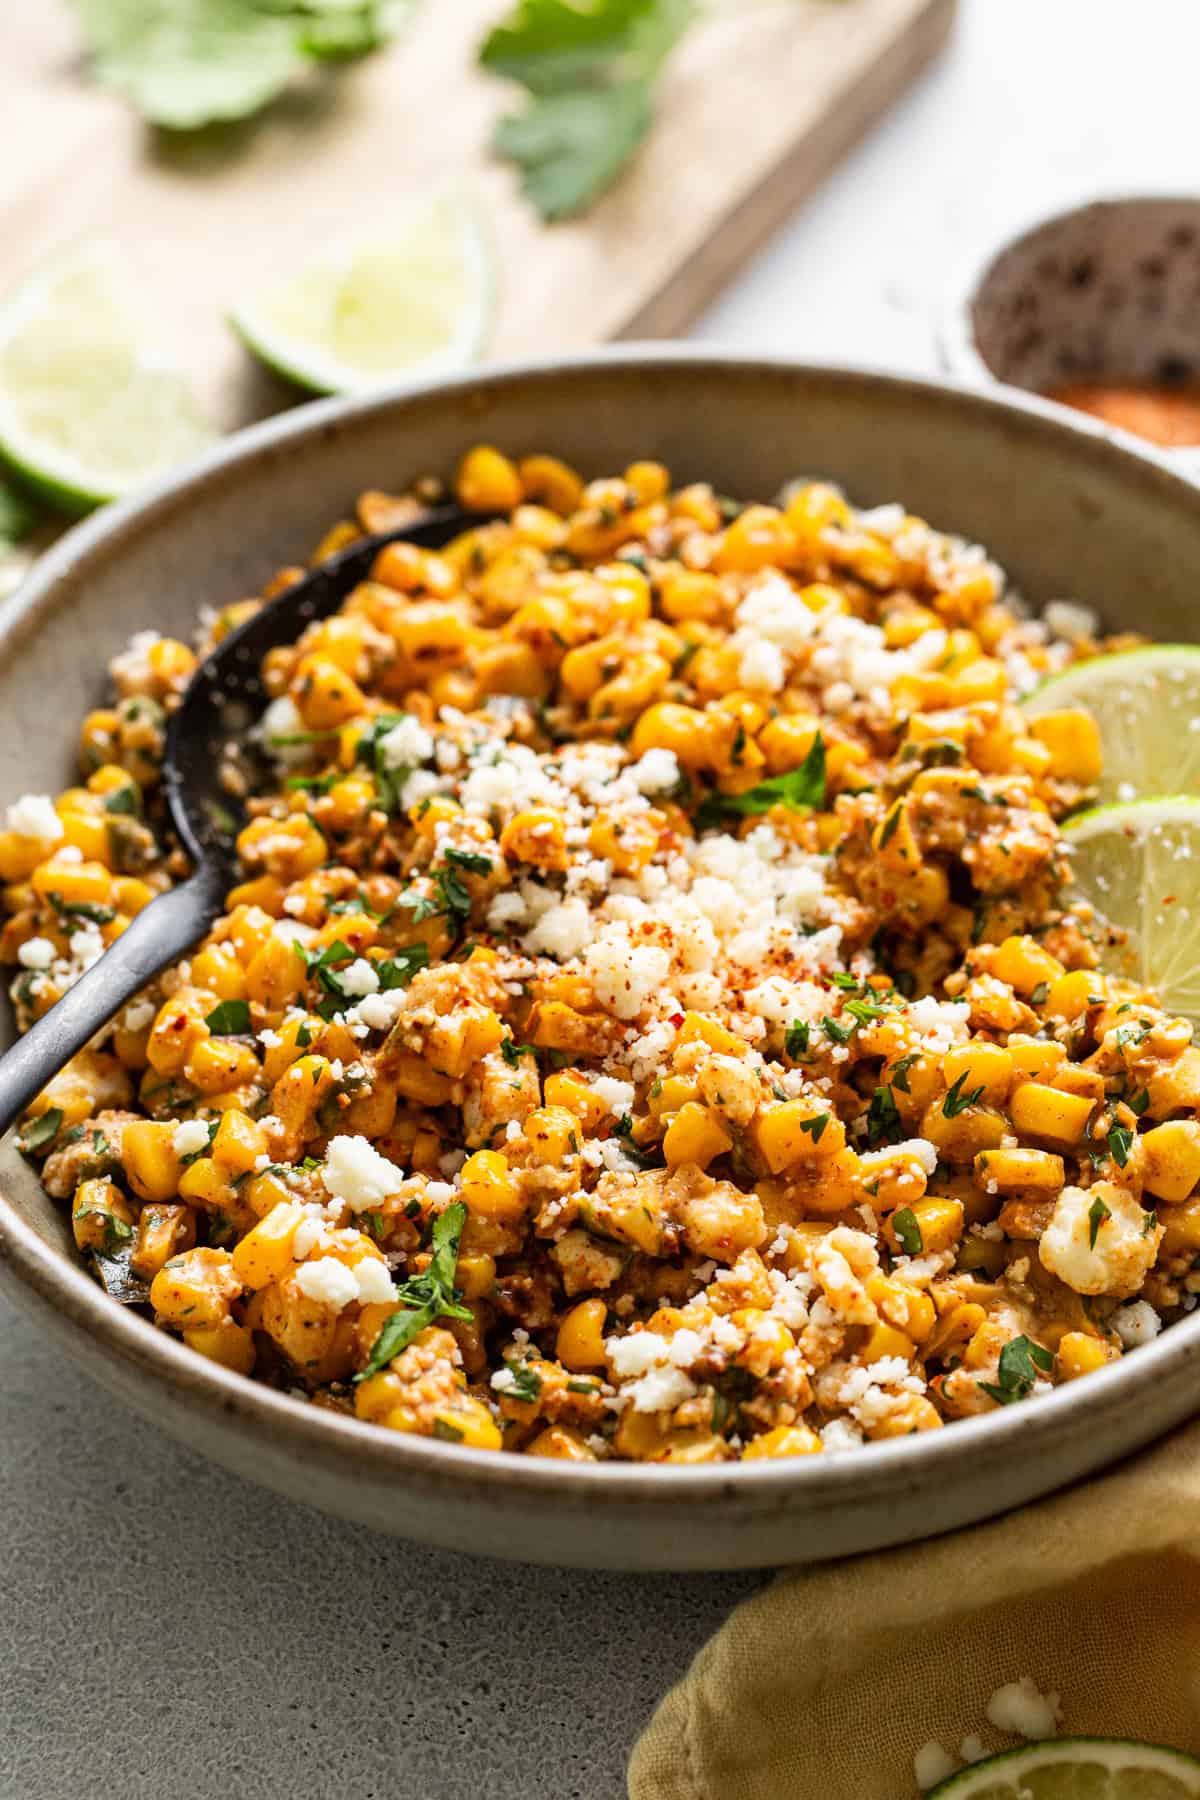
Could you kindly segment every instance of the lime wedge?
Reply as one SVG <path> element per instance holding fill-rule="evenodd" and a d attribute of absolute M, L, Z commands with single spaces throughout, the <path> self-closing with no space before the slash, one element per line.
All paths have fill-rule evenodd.
<path fill-rule="evenodd" d="M 1082 706 L 1092 713 L 1100 729 L 1104 751 L 1104 769 L 1097 797 L 1102 802 L 1134 799 L 1166 792 L 1200 794 L 1200 647 L 1189 644 L 1164 644 L 1083 661 L 1050 678 L 1022 703 L 1029 716 L 1065 707 Z"/>
<path fill-rule="evenodd" d="M 1106 969 L 1155 989 L 1168 1010 L 1200 1022 L 1200 799 L 1181 794 L 1095 808 L 1067 820 L 1064 827 L 1077 889 L 1112 923 L 1128 933 L 1127 941 L 1106 955 Z"/>
<path fill-rule="evenodd" d="M 230 321 L 249 348 L 274 370 L 303 387 L 322 393 L 353 391 L 437 374 L 477 360 L 486 341 L 494 299 L 489 241 L 473 209 L 461 199 L 442 196 L 387 233 L 346 241 L 329 249 L 281 283 L 234 310 Z"/>
<path fill-rule="evenodd" d="M 215 434 L 200 418 L 184 380 L 159 346 L 153 327 L 112 245 L 80 244 L 47 264 L 0 306 L 0 454 L 24 480 L 65 511 L 80 512 L 130 492 L 206 445 Z"/>
<path fill-rule="evenodd" d="M 1182 1751 L 1125 1740 L 1097 1738 L 1065 1738 L 1030 1744 L 974 1764 L 932 1789 L 925 1800 L 1191 1800 L 1200 1795 L 1200 1760 Z"/>

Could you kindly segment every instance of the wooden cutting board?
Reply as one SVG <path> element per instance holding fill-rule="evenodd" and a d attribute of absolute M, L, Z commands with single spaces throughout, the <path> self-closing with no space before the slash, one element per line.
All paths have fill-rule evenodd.
<path fill-rule="evenodd" d="M 692 32 L 663 80 L 657 126 L 628 175 L 584 219 L 546 228 L 520 197 L 510 170 L 486 155 L 491 126 L 519 97 L 518 91 L 477 71 L 473 54 L 504 0 L 425 0 L 407 36 L 358 65 L 314 75 L 253 123 L 176 140 L 147 131 L 121 101 L 87 81 L 73 15 L 60 0 L 9 10 L 0 26 L 0 288 L 10 287 L 43 255 L 79 234 L 106 233 L 120 243 L 215 422 L 227 428 L 277 409 L 296 395 L 253 365 L 223 322 L 228 307 L 336 234 L 386 224 L 427 185 L 465 179 L 491 219 L 500 268 L 500 297 L 489 355 L 498 358 L 548 353 L 616 337 L 672 335 L 681 332 L 920 71 L 948 36 L 956 0 L 752 0 Z"/>

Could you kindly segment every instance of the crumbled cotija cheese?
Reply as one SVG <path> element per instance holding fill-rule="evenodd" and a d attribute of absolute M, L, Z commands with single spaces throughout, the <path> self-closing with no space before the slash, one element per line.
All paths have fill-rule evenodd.
<path fill-rule="evenodd" d="M 914 1772 L 917 1784 L 923 1791 L 933 1788 L 954 1773 L 958 1765 L 941 1744 L 931 1740 L 922 1745 L 914 1755 Z"/>
<path fill-rule="evenodd" d="M 323 1257 L 316 1261 L 304 1263 L 297 1267 L 294 1278 L 298 1287 L 309 1298 L 339 1310 L 359 1298 L 359 1285 L 354 1271 L 332 1257 Z"/>
<path fill-rule="evenodd" d="M 1016 1734 L 1035 1741 L 1056 1735 L 1061 1717 L 1058 1694 L 1053 1692 L 1042 1695 L 1030 1676 L 1024 1675 L 1016 1681 L 997 1688 L 987 1702 L 986 1717 L 999 1730 Z"/>
<path fill-rule="evenodd" d="M 183 1157 L 193 1156 L 207 1149 L 210 1141 L 210 1127 L 208 1122 L 200 1120 L 186 1120 L 177 1125 L 172 1137 L 172 1146 L 176 1155 Z"/>
<path fill-rule="evenodd" d="M 26 794 L 8 806 L 6 812 L 7 829 L 19 835 L 50 844 L 58 842 L 64 835 L 64 827 L 51 799 L 44 795 Z"/>
<path fill-rule="evenodd" d="M 428 760 L 434 753 L 434 738 L 415 716 L 406 713 L 378 742 L 377 748 L 388 770 L 411 768 Z"/>
<path fill-rule="evenodd" d="M 366 1138 L 341 1135 L 330 1139 L 321 1173 L 323 1184 L 330 1193 L 343 1200 L 356 1212 L 378 1208 L 389 1195 L 397 1192 L 405 1178 L 402 1170 L 379 1153 Z"/>

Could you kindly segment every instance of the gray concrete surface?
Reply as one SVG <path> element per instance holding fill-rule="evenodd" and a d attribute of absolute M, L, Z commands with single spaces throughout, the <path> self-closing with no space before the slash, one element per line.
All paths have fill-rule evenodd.
<path fill-rule="evenodd" d="M 193 1459 L 109 1402 L 0 1305 L 0 1800 L 241 1800 L 618 1800 L 630 1743 L 661 1694 L 756 1576 L 620 1577 L 523 1570 L 399 1546 L 286 1503 Z M 1193 85 L 1200 16 L 1185 0 L 964 0 L 960 30 L 948 55 L 720 303 L 695 335 L 744 346 L 918 369 L 934 367 L 931 332 L 938 299 L 962 261 L 1013 222 L 1093 192 L 1200 187 Z"/>

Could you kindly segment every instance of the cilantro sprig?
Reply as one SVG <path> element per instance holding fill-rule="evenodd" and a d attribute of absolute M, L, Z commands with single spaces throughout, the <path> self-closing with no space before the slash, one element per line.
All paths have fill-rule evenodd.
<path fill-rule="evenodd" d="M 485 70 L 523 86 L 529 99 L 526 108 L 499 121 L 492 148 L 519 170 L 523 191 L 546 221 L 557 221 L 580 213 L 612 184 L 638 148 L 654 120 L 654 88 L 664 64 L 698 14 L 697 0 L 593 0 L 586 8 L 571 0 L 520 0 L 486 39 L 478 57 Z"/>
<path fill-rule="evenodd" d="M 151 123 L 174 130 L 192 130 L 214 123 L 250 117 L 274 100 L 310 62 L 340 61 L 366 54 L 395 33 L 412 7 L 412 0 L 73 0 L 95 79 L 123 95 Z"/>
<path fill-rule="evenodd" d="M 397 1298 L 401 1304 L 383 1325 L 364 1369 L 354 1378 L 357 1383 L 380 1371 L 439 1316 L 467 1320 L 473 1317 L 471 1309 L 463 1304 L 460 1290 L 455 1285 L 458 1252 L 467 1212 L 465 1203 L 458 1201 L 446 1207 L 433 1224 L 431 1261 L 424 1272 L 397 1285 Z"/>

